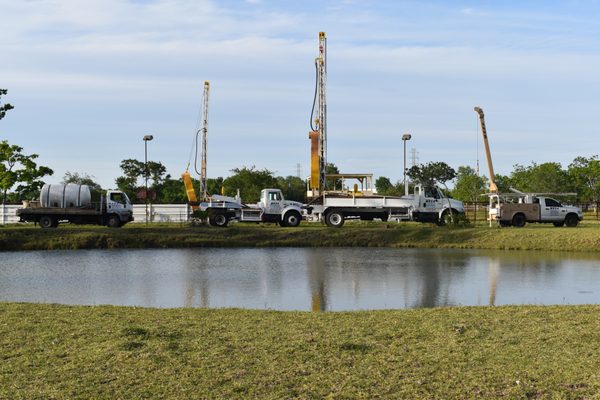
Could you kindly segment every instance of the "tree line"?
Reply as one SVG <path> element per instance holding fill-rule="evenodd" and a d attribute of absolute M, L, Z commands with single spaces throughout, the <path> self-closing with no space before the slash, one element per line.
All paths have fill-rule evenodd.
<path fill-rule="evenodd" d="M 557 162 L 533 163 L 529 165 L 516 164 L 509 175 L 496 175 L 495 180 L 500 192 L 507 192 L 512 188 L 525 192 L 552 193 L 575 193 L 566 199 L 581 204 L 595 204 L 597 209 L 600 205 L 600 161 L 597 155 L 576 157 L 565 169 Z M 146 197 L 157 203 L 186 203 L 187 198 L 181 177 L 175 178 L 166 173 L 167 169 L 161 162 L 151 161 L 147 163 L 134 159 L 124 159 L 120 164 L 122 175 L 116 178 L 115 184 L 135 202 L 145 202 Z M 37 154 L 26 154 L 21 146 L 2 140 L 0 144 L 0 193 L 3 202 L 16 202 L 37 198 L 45 177 L 54 175 L 51 168 L 36 164 Z M 258 201 L 262 188 L 280 188 L 286 198 L 302 202 L 306 200 L 306 183 L 298 176 L 276 176 L 272 170 L 244 166 L 232 169 L 230 176 L 208 179 L 208 194 L 221 193 L 234 197 L 239 190 L 244 201 L 249 203 Z M 461 166 L 455 170 L 443 162 L 431 162 L 409 168 L 407 172 L 411 183 L 432 184 L 441 184 L 451 196 L 465 202 L 486 201 L 481 195 L 487 193 L 488 181 L 486 177 L 477 173 L 471 166 Z M 91 190 L 93 199 L 98 199 L 104 190 L 90 174 L 67 171 L 61 183 L 87 184 Z M 403 182 L 392 183 L 389 178 L 383 176 L 376 179 L 375 186 L 379 195 L 404 195 Z M 7 89 L 0 89 L 0 121 L 15 107 L 8 103 L 2 104 L 1 97 L 7 94 Z M 327 173 L 340 173 L 334 164 L 327 164 Z M 454 182 L 451 190 L 445 185 L 449 182 Z M 194 180 L 195 187 L 199 188 L 199 182 Z M 149 184 L 146 192 L 146 179 Z"/>

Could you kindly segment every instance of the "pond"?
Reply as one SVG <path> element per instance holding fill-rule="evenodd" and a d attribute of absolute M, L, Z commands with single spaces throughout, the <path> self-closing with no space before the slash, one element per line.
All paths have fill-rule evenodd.
<path fill-rule="evenodd" d="M 33 302 L 92 305 L 105 304 L 152 307 L 236 307 L 254 309 L 297 310 L 354 310 L 479 305 L 532 304 L 600 304 L 600 256 L 527 252 L 495 252 L 471 250 L 362 248 L 213 248 L 196 249 L 97 250 L 6 252 L 0 254 L 0 301 Z"/>

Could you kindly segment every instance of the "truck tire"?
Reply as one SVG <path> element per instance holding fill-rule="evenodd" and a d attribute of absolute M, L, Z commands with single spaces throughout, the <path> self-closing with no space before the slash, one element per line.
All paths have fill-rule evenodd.
<path fill-rule="evenodd" d="M 328 212 L 325 217 L 325 222 L 327 226 L 332 227 L 339 228 L 343 226 L 345 219 L 344 221 L 344 216 L 342 212 L 335 210 Z"/>
<path fill-rule="evenodd" d="M 215 212 L 209 214 L 209 224 L 213 226 L 220 227 L 226 227 L 228 223 L 228 219 L 225 213 L 223 212 Z"/>
<path fill-rule="evenodd" d="M 381 214 L 379 218 L 380 218 L 382 222 L 387 222 L 389 218 L 389 214 L 384 212 L 384 213 Z"/>
<path fill-rule="evenodd" d="M 565 221 L 564 221 L 567 227 L 575 227 L 578 225 L 579 219 L 577 215 L 573 214 L 569 214 L 565 217 Z"/>
<path fill-rule="evenodd" d="M 107 221 L 107 226 L 111 228 L 117 228 L 121 227 L 121 221 L 118 215 L 112 214 L 113 215 L 109 215 Z"/>
<path fill-rule="evenodd" d="M 52 217 L 48 216 L 42 216 L 39 220 L 38 222 L 41 228 L 44 229 L 53 228 L 57 227 L 57 225 Z"/>
<path fill-rule="evenodd" d="M 514 215 L 512 219 L 512 225 L 516 227 L 524 227 L 526 223 L 526 219 L 525 215 L 521 213 L 518 213 Z"/>
<path fill-rule="evenodd" d="M 559 222 L 553 222 L 553 225 L 556 227 L 560 227 L 564 226 L 565 222 L 563 221 Z"/>
<path fill-rule="evenodd" d="M 445 210 L 444 210 L 440 218 L 437 223 L 438 226 L 444 226 L 452 223 L 452 218 L 455 218 L 458 213 L 456 210 L 452 209 L 452 210 L 447 209 Z M 452 214 L 449 213 L 452 212 Z"/>
<path fill-rule="evenodd" d="M 290 210 L 284 214 L 282 222 L 282 226 L 289 227 L 297 227 L 300 223 L 302 219 L 302 218 L 301 214 L 297 211 L 293 210 Z"/>
<path fill-rule="evenodd" d="M 506 221 L 500 220 L 499 223 L 500 227 L 509 227 L 511 226 L 511 222 L 510 221 Z"/>

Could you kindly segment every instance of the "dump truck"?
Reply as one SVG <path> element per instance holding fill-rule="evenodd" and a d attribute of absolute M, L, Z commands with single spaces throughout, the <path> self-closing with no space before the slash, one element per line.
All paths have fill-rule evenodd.
<path fill-rule="evenodd" d="M 583 218 L 583 213 L 581 209 L 575 206 L 565 205 L 555 199 L 539 194 L 516 193 L 511 195 L 499 195 L 501 194 L 490 195 L 489 219 L 496 222 L 505 227 L 510 226 L 521 227 L 525 226 L 527 222 L 550 223 L 557 227 L 561 227 L 565 225 L 568 227 L 576 227 Z"/>
<path fill-rule="evenodd" d="M 91 199 L 91 192 L 88 185 L 68 184 L 45 184 L 42 189 L 38 201 L 24 202 L 24 207 L 16 211 L 22 222 L 35 222 L 42 228 L 56 228 L 60 223 L 65 222 L 76 224 L 91 224 L 102 225 L 114 228 L 120 227 L 129 222 L 133 221 L 133 207 L 127 195 L 123 192 L 115 190 L 109 190 L 101 197 L 99 202 L 93 203 Z"/>
<path fill-rule="evenodd" d="M 345 221 L 352 219 L 368 220 L 379 219 L 383 221 L 394 219 L 401 221 L 429 222 L 443 225 L 451 218 L 460 214 L 464 214 L 464 206 L 462 202 L 449 198 L 436 186 L 426 187 L 416 185 L 413 194 L 402 196 L 388 196 L 378 195 L 368 188 L 359 191 L 355 186 L 353 190 L 325 191 L 318 197 L 314 199 L 305 206 L 306 219 L 312 221 L 320 221 L 331 227 L 341 228 Z M 335 177 L 350 176 L 354 177 L 358 175 L 345 174 L 331 175 Z"/>

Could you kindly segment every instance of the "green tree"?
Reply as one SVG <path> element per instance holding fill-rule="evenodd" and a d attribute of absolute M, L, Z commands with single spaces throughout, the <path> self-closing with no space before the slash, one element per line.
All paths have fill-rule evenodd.
<path fill-rule="evenodd" d="M 126 159 L 121 161 L 120 165 L 123 175 L 119 177 L 115 181 L 119 190 L 123 191 L 132 199 L 138 198 L 138 194 L 143 187 L 145 190 L 145 176 L 146 166 L 144 162 L 134 159 Z M 161 162 L 148 161 L 148 170 L 149 188 L 156 192 L 160 191 L 160 185 L 167 179 L 171 179 L 166 175 L 166 168 Z"/>
<path fill-rule="evenodd" d="M 572 184 L 569 180 L 568 172 L 562 168 L 560 163 L 550 162 L 539 164 L 532 162 L 531 166 L 515 165 L 510 177 L 511 183 L 515 189 L 525 192 L 549 193 L 566 192 L 573 190 Z"/>
<path fill-rule="evenodd" d="M 8 191 L 17 185 L 14 192 L 11 195 L 11 201 L 17 201 L 25 199 L 30 199 L 38 196 L 40 190 L 43 185 L 41 178 L 48 175 L 52 175 L 53 171 L 49 168 L 44 166 L 38 166 L 34 160 L 38 158 L 38 154 L 27 155 L 23 153 L 23 147 L 10 144 L 5 140 L 0 143 L 0 190 L 2 193 L 2 202 L 6 203 Z M 9 110 L 15 108 L 8 103 L 0 105 L 0 120 L 4 118 Z M 8 93 L 6 89 L 0 89 L 0 98 Z"/>
<path fill-rule="evenodd" d="M 402 182 L 397 182 L 394 185 L 390 180 L 390 179 L 384 176 L 380 176 L 382 177 L 377 178 L 375 182 L 375 187 L 378 194 L 385 196 L 402 196 L 404 193 L 404 186 Z"/>
<path fill-rule="evenodd" d="M 597 219 L 600 205 L 600 162 L 597 155 L 593 156 L 588 158 L 582 157 L 576 157 L 568 168 L 569 175 L 574 183 L 576 189 L 580 200 L 595 203 L 596 215 Z"/>
<path fill-rule="evenodd" d="M 407 175 L 414 181 L 424 186 L 432 186 L 436 183 L 439 183 L 445 186 L 447 181 L 453 180 L 456 176 L 456 171 L 444 162 L 428 162 L 430 163 L 412 166 L 407 172 Z"/>
<path fill-rule="evenodd" d="M 306 185 L 304 181 L 300 178 L 295 176 L 288 176 L 286 177 L 276 177 L 277 183 L 277 188 L 281 189 L 285 198 L 285 199 L 292 200 L 300 202 L 304 202 L 306 197 Z"/>
<path fill-rule="evenodd" d="M 456 182 L 452 192 L 452 196 L 464 202 L 475 202 L 481 200 L 480 195 L 486 192 L 486 179 L 476 173 L 474 169 L 468 166 L 459 166 L 457 171 Z"/>
<path fill-rule="evenodd" d="M 40 157 L 36 154 L 29 155 L 23 154 L 23 148 L 17 145 L 10 145 L 7 140 L 0 143 L 0 190 L 2 190 L 2 201 L 6 203 L 8 191 L 17 185 L 11 197 L 11 201 L 16 201 L 33 198 L 38 196 L 40 190 L 44 183 L 41 179 L 45 176 L 54 174 L 50 168 L 43 166 L 38 166 L 34 160 Z"/>
<path fill-rule="evenodd" d="M 232 169 L 233 175 L 225 179 L 223 183 L 225 188 L 225 194 L 229 196 L 235 196 L 239 188 L 243 201 L 247 203 L 258 202 L 261 190 L 265 188 L 277 188 L 277 180 L 274 176 L 273 172 L 267 169 L 257 170 L 255 166 L 249 167 L 251 168 L 245 167 Z"/>
<path fill-rule="evenodd" d="M 0 103 L 0 120 L 4 118 L 6 114 L 6 112 L 14 108 L 10 103 L 3 103 L 5 104 Z M 1 97 L 7 94 L 7 89 L 0 89 L 0 100 L 1 98 Z"/>

